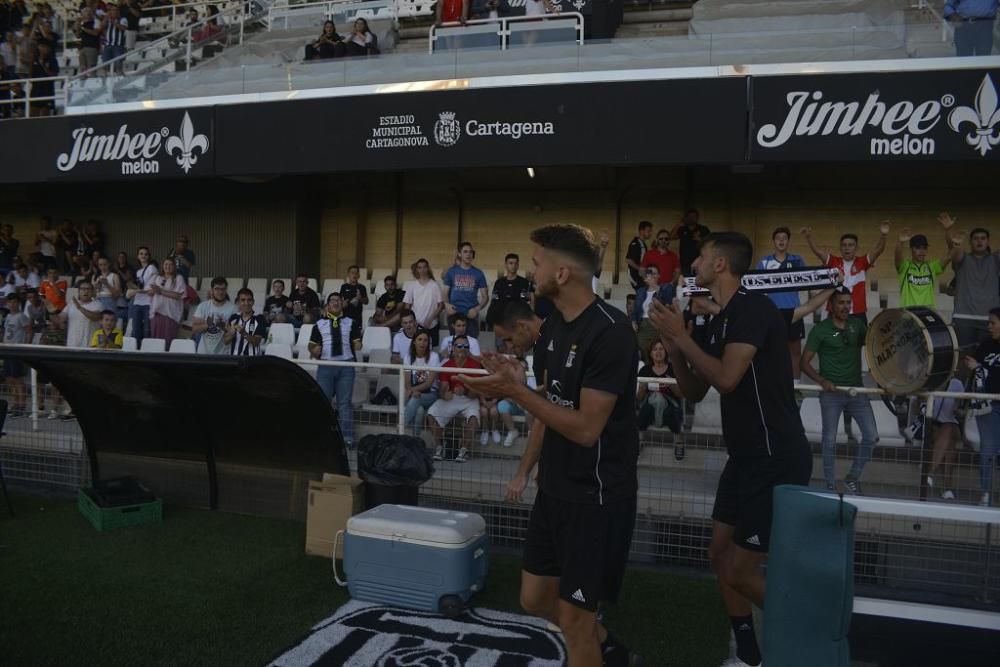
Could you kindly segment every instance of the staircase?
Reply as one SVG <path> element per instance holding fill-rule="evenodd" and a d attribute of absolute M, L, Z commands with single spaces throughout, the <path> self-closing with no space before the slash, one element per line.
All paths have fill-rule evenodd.
<path fill-rule="evenodd" d="M 667 2 L 626 2 L 623 22 L 616 32 L 615 39 L 622 39 L 684 36 L 688 34 L 688 23 L 692 16 L 693 0 L 683 0 Z"/>

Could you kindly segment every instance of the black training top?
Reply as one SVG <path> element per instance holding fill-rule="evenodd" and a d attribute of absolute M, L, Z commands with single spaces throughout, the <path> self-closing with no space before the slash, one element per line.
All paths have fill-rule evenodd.
<path fill-rule="evenodd" d="M 742 343 L 753 345 L 757 350 L 752 362 L 735 390 L 720 397 L 723 434 L 729 455 L 740 457 L 780 455 L 808 446 L 795 399 L 790 355 L 788 351 L 786 327 L 781 314 L 769 298 L 740 289 L 733 296 L 719 315 L 711 319 L 706 332 L 705 352 L 722 359 L 725 344 Z"/>
<path fill-rule="evenodd" d="M 581 446 L 550 427 L 546 428 L 539 465 L 539 488 L 548 495 L 566 501 L 601 505 L 612 499 L 634 498 L 637 492 L 638 431 L 635 408 L 638 349 L 635 335 L 626 316 L 598 297 L 572 322 L 566 323 L 557 309 L 546 319 L 534 353 L 536 369 L 544 365 L 546 395 L 549 401 L 569 409 L 579 410 L 581 390 L 586 387 L 618 396 L 611 414 L 596 444 L 590 447 Z"/>
<path fill-rule="evenodd" d="M 991 339 L 988 339 L 979 345 L 976 352 L 975 357 L 987 372 L 985 387 L 986 393 L 1000 393 L 1000 343 Z"/>

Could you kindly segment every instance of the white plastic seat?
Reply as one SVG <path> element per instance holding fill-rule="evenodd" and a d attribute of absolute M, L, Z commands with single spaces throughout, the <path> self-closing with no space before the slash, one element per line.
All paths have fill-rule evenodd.
<path fill-rule="evenodd" d="M 382 327 L 372 326 L 364 329 L 362 340 L 362 354 L 366 357 L 375 349 L 382 349 L 391 350 L 391 330 L 387 327 Z"/>
<path fill-rule="evenodd" d="M 226 277 L 226 279 L 231 298 L 234 297 L 236 292 L 244 286 L 244 279 L 241 277 Z"/>
<path fill-rule="evenodd" d="M 123 339 L 123 344 L 122 351 L 138 351 L 138 343 L 136 338 L 131 336 L 124 336 Z"/>
<path fill-rule="evenodd" d="M 196 292 L 199 288 L 200 278 L 196 276 L 192 276 L 188 278 L 187 282 Z"/>
<path fill-rule="evenodd" d="M 315 278 L 308 278 L 308 287 L 314 291 L 318 291 L 318 280 Z M 286 288 L 286 293 L 288 291 Z"/>
<path fill-rule="evenodd" d="M 266 279 L 262 278 L 250 278 L 247 282 L 246 287 L 254 294 L 254 307 L 253 311 L 255 315 L 259 315 L 263 313 L 264 304 L 268 296 L 268 284 Z"/>
<path fill-rule="evenodd" d="M 478 340 L 482 352 L 491 352 L 496 350 L 496 342 L 495 333 L 491 331 L 479 331 Z"/>
<path fill-rule="evenodd" d="M 294 345 L 295 341 L 295 335 L 294 326 L 289 323 L 273 323 L 269 329 L 268 338 L 267 342 L 269 345 L 273 343 L 286 343 L 290 346 Z"/>
<path fill-rule="evenodd" d="M 321 296 L 321 300 L 325 300 L 328 295 L 335 292 L 339 292 L 341 287 L 345 281 L 339 278 L 326 278 L 323 283 L 323 288 Z"/>
<path fill-rule="evenodd" d="M 691 432 L 699 434 L 722 435 L 721 416 L 721 397 L 715 388 L 710 388 L 702 401 L 696 403 Z"/>
<path fill-rule="evenodd" d="M 308 343 L 309 344 L 314 324 L 308 323 L 302 325 L 300 328 L 294 351 L 297 357 L 301 359 L 309 357 Z"/>
<path fill-rule="evenodd" d="M 265 356 L 275 356 L 290 360 L 294 359 L 293 358 L 291 344 L 284 342 L 273 342 L 266 345 L 264 352 Z"/>
<path fill-rule="evenodd" d="M 144 338 L 139 349 L 142 352 L 165 352 L 166 348 L 166 342 L 164 339 L 150 338 Z"/>
<path fill-rule="evenodd" d="M 170 353 L 179 353 L 192 354 L 196 353 L 196 348 L 195 341 L 191 339 L 176 339 L 171 342 L 169 350 Z"/>

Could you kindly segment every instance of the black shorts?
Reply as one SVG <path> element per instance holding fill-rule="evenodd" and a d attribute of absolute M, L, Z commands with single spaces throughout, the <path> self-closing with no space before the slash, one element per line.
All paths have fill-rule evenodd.
<path fill-rule="evenodd" d="M 24 377 L 25 373 L 25 368 L 24 363 L 21 359 L 5 358 L 3 361 L 3 367 L 2 374 L 3 378 L 11 378 L 15 379 Z"/>
<path fill-rule="evenodd" d="M 738 458 L 730 455 L 719 481 L 712 518 L 717 521 L 734 527 L 733 542 L 747 550 L 764 553 L 768 552 L 773 512 L 772 497 L 774 487 L 784 484 L 809 485 L 813 463 L 811 449 L 805 443 L 794 452 L 778 456 L 746 457 Z"/>
<path fill-rule="evenodd" d="M 559 594 L 561 599 L 589 611 L 597 611 L 599 602 L 612 603 L 616 601 L 621 588 L 631 542 L 636 513 L 636 498 L 609 501 L 602 505 L 569 502 L 557 499 L 539 491 L 530 515 L 522 566 L 525 571 L 536 576 L 559 577 Z"/>
<path fill-rule="evenodd" d="M 779 311 L 783 317 L 786 325 L 787 337 L 788 341 L 802 340 L 805 336 L 804 321 L 801 319 L 796 322 L 792 322 L 794 314 L 794 309 L 781 309 Z"/>

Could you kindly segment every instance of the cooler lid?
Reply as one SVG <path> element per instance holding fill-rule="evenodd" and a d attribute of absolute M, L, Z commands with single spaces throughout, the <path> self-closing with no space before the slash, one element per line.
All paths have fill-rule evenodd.
<path fill-rule="evenodd" d="M 349 534 L 382 538 L 393 538 L 452 545 L 462 545 L 485 533 L 485 521 L 479 514 L 450 511 L 430 508 L 384 504 L 350 518 L 347 527 Z"/>

